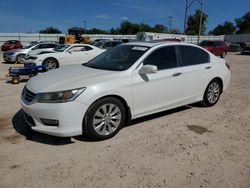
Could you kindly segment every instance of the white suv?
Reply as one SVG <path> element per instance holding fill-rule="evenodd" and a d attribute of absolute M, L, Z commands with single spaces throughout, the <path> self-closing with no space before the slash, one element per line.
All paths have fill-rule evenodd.
<path fill-rule="evenodd" d="M 139 43 L 129 43 L 120 45 L 101 54 L 86 64 L 78 65 L 72 65 L 47 72 L 34 77 L 29 80 L 23 90 L 21 100 L 21 104 L 24 111 L 26 120 L 33 130 L 44 133 L 57 136 L 70 136 L 81 135 L 83 132 L 93 139 L 106 139 L 115 135 L 122 127 L 129 120 L 154 113 L 200 101 L 206 106 L 212 106 L 216 104 L 222 92 L 228 87 L 230 80 L 230 66 L 226 63 L 224 59 L 218 58 L 209 52 L 195 45 L 171 42 L 167 43 L 151 43 L 141 42 Z"/>

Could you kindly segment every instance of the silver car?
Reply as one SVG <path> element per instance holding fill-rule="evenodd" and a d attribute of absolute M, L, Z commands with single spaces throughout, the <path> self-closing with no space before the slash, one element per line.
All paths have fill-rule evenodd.
<path fill-rule="evenodd" d="M 52 50 L 59 45 L 59 44 L 52 42 L 43 42 L 41 43 L 32 43 L 25 47 L 21 49 L 15 49 L 7 51 L 4 54 L 3 52 L 3 57 L 4 61 L 8 62 L 12 62 L 12 63 L 20 61 L 20 59 L 25 57 L 27 55 L 34 55 L 47 51 Z"/>

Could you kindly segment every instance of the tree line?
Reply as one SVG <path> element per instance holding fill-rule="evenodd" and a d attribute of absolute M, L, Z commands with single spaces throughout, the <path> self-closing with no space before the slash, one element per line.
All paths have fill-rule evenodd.
<path fill-rule="evenodd" d="M 148 24 L 144 23 L 133 23 L 126 20 L 120 23 L 120 27 L 114 28 L 112 27 L 109 31 L 96 28 L 88 29 L 83 29 L 85 28 L 75 26 L 68 29 L 68 34 L 74 34 L 78 35 L 83 34 L 120 34 L 133 35 L 137 33 L 142 31 L 146 32 L 165 33 L 181 34 L 180 29 L 176 28 L 170 30 L 162 24 L 155 24 L 153 27 Z M 237 34 L 250 34 L 250 12 L 248 12 L 241 17 L 236 19 L 234 23 L 227 21 L 221 24 L 219 24 L 212 30 L 207 33 L 210 35 L 214 35 Z M 186 30 L 183 34 L 192 35 L 198 35 L 199 29 L 200 17 L 201 13 L 200 10 L 196 10 L 194 14 L 188 17 Z M 43 33 L 52 34 L 63 33 L 59 29 L 52 27 L 47 28 L 38 32 Z M 201 34 L 204 35 L 207 29 L 206 26 L 208 18 L 207 14 L 203 13 L 202 18 L 203 16 L 201 27 Z"/>

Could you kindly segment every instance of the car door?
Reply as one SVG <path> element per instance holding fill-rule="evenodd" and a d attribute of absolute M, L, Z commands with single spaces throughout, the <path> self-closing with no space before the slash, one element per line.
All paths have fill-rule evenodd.
<path fill-rule="evenodd" d="M 181 92 L 181 82 L 182 80 L 181 69 L 178 65 L 176 54 L 175 46 L 170 46 L 166 47 L 162 47 L 154 51 L 142 61 L 144 63 L 133 72 L 133 107 L 134 111 L 133 112 L 137 117 L 159 111 L 169 108 L 173 107 L 178 106 L 180 102 Z M 140 68 L 144 65 L 153 65 L 157 66 L 158 70 L 156 73 L 143 75 L 139 73 Z"/>
<path fill-rule="evenodd" d="M 182 79 L 183 77 L 181 97 L 182 104 L 187 104 L 192 103 L 198 101 L 202 99 L 203 95 L 211 76 L 211 71 L 213 71 L 213 68 L 211 63 L 210 62 L 210 58 L 209 54 L 202 49 L 194 46 L 189 46 L 183 45 L 185 46 L 179 46 L 178 49 L 177 53 L 180 58 L 181 65 Z"/>
<path fill-rule="evenodd" d="M 81 59 L 82 61 L 82 63 L 86 63 L 87 62 L 95 57 L 100 53 L 99 50 L 95 49 L 94 49 L 91 47 L 86 45 L 86 46 L 83 47 L 83 55 Z"/>
<path fill-rule="evenodd" d="M 80 45 L 78 46 L 74 46 L 72 47 L 64 53 L 62 57 L 61 56 L 63 64 L 66 65 L 72 64 L 83 63 L 84 51 L 84 46 Z"/>

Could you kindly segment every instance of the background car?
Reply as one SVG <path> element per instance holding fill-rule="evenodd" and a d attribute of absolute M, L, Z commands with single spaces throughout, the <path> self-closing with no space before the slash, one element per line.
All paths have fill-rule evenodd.
<path fill-rule="evenodd" d="M 112 48 L 118 45 L 122 44 L 122 41 L 118 40 L 114 40 L 112 41 L 108 41 L 104 42 L 101 46 L 100 44 L 100 48 L 107 49 L 107 50 Z"/>
<path fill-rule="evenodd" d="M 245 45 L 241 50 L 241 54 L 250 54 L 250 44 L 245 44 Z"/>
<path fill-rule="evenodd" d="M 219 56 L 223 58 L 226 56 L 227 52 L 226 45 L 224 41 L 214 40 L 216 41 L 208 40 L 203 40 L 203 41 L 199 43 L 199 47 L 200 46 L 206 49 L 212 53 L 217 56 Z"/>
<path fill-rule="evenodd" d="M 127 122 L 133 119 L 166 110 L 193 103 L 198 102 L 205 106 L 214 106 L 218 101 L 222 92 L 226 90 L 230 81 L 230 67 L 225 60 L 214 56 L 213 54 L 202 48 L 196 45 L 173 42 L 165 43 L 152 43 L 140 42 L 138 43 L 128 43 L 117 46 L 101 54 L 87 63 L 75 65 L 67 66 L 35 76 L 29 80 L 23 90 L 21 100 L 22 109 L 24 110 L 27 123 L 33 130 L 47 134 L 65 137 L 80 135 L 84 133 L 91 138 L 100 140 L 110 138 L 116 134 L 123 126 Z"/>
<path fill-rule="evenodd" d="M 10 41 L 6 41 L 1 47 L 1 50 L 4 51 L 6 51 L 14 49 L 18 49 L 23 47 L 20 41 L 16 40 L 8 40 Z"/>
<path fill-rule="evenodd" d="M 62 44 L 53 49 L 53 51 L 41 53 L 35 56 L 29 56 L 24 58 L 26 59 L 22 62 L 26 64 L 37 65 L 46 65 L 46 69 L 48 70 L 57 68 L 62 65 L 68 65 L 72 64 L 85 63 L 92 59 L 106 50 L 102 49 L 101 49 L 91 45 L 85 44 Z"/>
<path fill-rule="evenodd" d="M 16 62 L 20 62 L 21 58 L 24 58 L 27 54 L 32 55 L 38 54 L 43 52 L 44 51 L 52 50 L 59 45 L 59 44 L 52 42 L 43 42 L 41 43 L 33 43 L 28 45 L 21 49 L 16 49 L 10 50 L 4 53 L 3 54 L 3 58 L 6 62 L 10 62 L 14 63 Z"/>
<path fill-rule="evenodd" d="M 241 47 L 239 43 L 232 43 L 227 47 L 227 51 L 230 52 L 237 52 L 241 51 Z"/>

